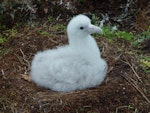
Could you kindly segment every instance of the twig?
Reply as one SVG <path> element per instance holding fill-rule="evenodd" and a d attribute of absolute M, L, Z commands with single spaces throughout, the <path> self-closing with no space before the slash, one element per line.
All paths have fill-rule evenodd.
<path fill-rule="evenodd" d="M 24 57 L 26 57 L 21 48 L 20 51 L 21 52 L 23 56 L 23 60 L 28 64 L 26 64 L 28 68 L 29 71 L 30 68 L 30 64 L 28 60 L 26 60 L 26 58 Z"/>
<path fill-rule="evenodd" d="M 21 57 L 16 54 L 14 54 L 22 65 L 24 65 L 28 67 L 28 72 L 30 68 L 30 64 L 28 60 L 26 60 L 26 58 L 24 57 L 26 57 L 22 50 L 20 48 L 20 51 L 22 55 L 22 57 Z"/>
<path fill-rule="evenodd" d="M 19 49 L 23 57 L 24 58 L 25 58 L 25 54 L 23 53 L 22 49 Z"/>
<path fill-rule="evenodd" d="M 56 20 L 60 20 L 59 19 L 61 15 L 61 12 L 56 19 Z"/>
<path fill-rule="evenodd" d="M 5 74 L 3 69 L 1 69 L 2 76 L 6 75 Z"/>
<path fill-rule="evenodd" d="M 21 64 L 26 65 L 22 60 L 17 54 L 14 54 L 17 58 Z"/>
<path fill-rule="evenodd" d="M 127 60 L 125 61 L 122 60 L 122 62 L 123 62 L 129 65 L 130 69 L 131 68 L 135 75 L 142 84 L 144 82 L 142 81 L 137 73 L 133 67 Z"/>
<path fill-rule="evenodd" d="M 27 104 L 27 98 L 25 98 L 24 102 L 21 108 L 21 110 L 22 112 L 25 107 L 26 102 Z"/>
<path fill-rule="evenodd" d="M 135 89 L 141 94 L 146 101 L 150 104 L 150 101 L 146 96 L 139 88 L 135 83 L 136 82 L 132 82 L 133 78 L 131 81 L 131 78 L 127 76 L 123 76 Z"/>
<path fill-rule="evenodd" d="M 5 73 L 3 69 L 1 69 L 2 76 L 5 80 L 6 78 Z"/>
<path fill-rule="evenodd" d="M 129 106 L 120 106 L 116 108 L 116 112 L 114 113 L 118 113 L 118 110 L 123 108 L 127 108 Z"/>

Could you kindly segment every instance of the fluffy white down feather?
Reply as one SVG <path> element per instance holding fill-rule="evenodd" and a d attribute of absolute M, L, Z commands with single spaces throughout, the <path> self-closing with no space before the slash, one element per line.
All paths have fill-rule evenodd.
<path fill-rule="evenodd" d="M 69 45 L 68 45 L 54 49 L 47 50 L 42 52 L 38 52 L 34 57 L 31 66 L 31 73 L 30 73 L 32 81 L 34 81 L 36 84 L 55 91 L 61 91 L 66 92 L 83 89 L 93 87 L 102 83 L 106 75 L 107 69 L 107 64 L 101 57 L 100 52 L 95 40 L 94 39 L 90 34 L 95 33 L 102 33 L 102 31 L 99 27 L 92 25 L 90 19 L 86 16 L 80 14 L 80 15 L 75 16 L 69 23 L 67 27 L 67 32 L 69 41 Z"/>

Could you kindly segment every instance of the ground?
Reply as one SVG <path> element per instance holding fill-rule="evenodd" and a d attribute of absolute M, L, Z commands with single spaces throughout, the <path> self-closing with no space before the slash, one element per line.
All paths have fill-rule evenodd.
<path fill-rule="evenodd" d="M 123 39 L 116 39 L 112 42 L 101 36 L 96 37 L 96 40 L 101 51 L 103 58 L 108 62 L 109 68 L 107 76 L 102 84 L 96 87 L 88 89 L 77 91 L 65 93 L 59 92 L 55 92 L 38 86 L 31 81 L 30 80 L 30 74 L 29 76 L 31 62 L 34 55 L 37 51 L 45 50 L 50 48 L 54 48 L 62 45 L 67 44 L 67 37 L 65 32 L 53 32 L 49 31 L 47 32 L 43 32 L 49 30 L 49 25 L 45 23 L 45 26 L 37 26 L 31 27 L 28 25 L 21 28 L 15 36 L 11 37 L 9 41 L 1 45 L 1 52 L 3 52 L 0 58 L 0 97 L 0 113 L 60 113 L 58 112 L 65 113 L 150 113 L 150 75 L 144 72 L 141 66 L 140 67 L 139 56 L 142 55 L 137 53 L 137 48 L 133 48 L 131 43 Z M 150 55 L 148 51 L 142 54 Z M 49 32 L 52 34 L 46 34 Z"/>

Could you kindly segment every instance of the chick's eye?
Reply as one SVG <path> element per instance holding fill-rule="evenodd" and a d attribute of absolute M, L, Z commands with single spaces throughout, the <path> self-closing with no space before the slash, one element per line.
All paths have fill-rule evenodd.
<path fill-rule="evenodd" d="M 83 28 L 85 27 L 80 27 L 81 30 L 85 29 Z"/>

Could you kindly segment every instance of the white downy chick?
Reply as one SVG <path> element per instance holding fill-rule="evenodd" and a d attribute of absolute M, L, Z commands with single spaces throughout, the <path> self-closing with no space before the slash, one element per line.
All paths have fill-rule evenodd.
<path fill-rule="evenodd" d="M 107 69 L 107 63 L 101 57 L 100 52 L 95 40 L 90 34 L 95 33 L 102 33 L 102 30 L 98 27 L 91 24 L 91 20 L 86 16 L 81 14 L 76 16 L 69 22 L 69 23 L 67 27 L 67 31 L 69 42 L 69 44 L 65 46 L 59 47 L 55 49 L 46 50 L 42 52 L 38 52 L 34 57 L 31 66 L 31 80 L 37 84 L 38 85 L 56 91 L 68 92 L 76 90 L 86 89 L 87 88 L 94 87 L 102 83 L 106 75 Z"/>

